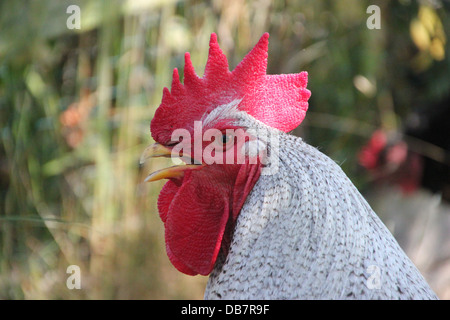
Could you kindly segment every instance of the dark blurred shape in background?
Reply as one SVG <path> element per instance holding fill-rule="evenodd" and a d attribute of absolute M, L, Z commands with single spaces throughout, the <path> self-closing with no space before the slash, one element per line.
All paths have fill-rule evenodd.
<path fill-rule="evenodd" d="M 428 105 L 409 114 L 404 122 L 404 128 L 400 131 L 388 132 L 381 129 L 374 132 L 367 145 L 363 146 L 359 154 L 359 162 L 369 173 L 374 182 L 378 184 L 387 184 L 398 187 L 407 195 L 411 195 L 420 188 L 425 189 L 434 194 L 440 195 L 443 201 L 450 202 L 450 96 L 436 105 Z"/>

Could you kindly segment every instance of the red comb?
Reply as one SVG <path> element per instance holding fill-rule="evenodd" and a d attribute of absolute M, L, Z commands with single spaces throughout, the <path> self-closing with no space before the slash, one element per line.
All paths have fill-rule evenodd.
<path fill-rule="evenodd" d="M 268 51 L 268 42 L 269 34 L 265 33 L 256 45 L 233 71 L 229 71 L 227 58 L 219 47 L 216 34 L 212 33 L 210 40 L 210 46 L 208 59 L 205 68 L 204 76 L 201 78 L 197 76 L 192 65 L 189 53 L 185 53 L 184 84 L 180 82 L 177 69 L 174 69 L 171 91 L 164 87 L 162 102 L 157 110 L 151 124 L 151 130 L 154 140 L 164 144 L 170 141 L 171 132 L 178 128 L 192 129 L 194 120 L 200 120 L 205 112 L 209 112 L 218 106 L 229 103 L 236 99 L 242 99 L 239 105 L 239 109 L 245 111 L 253 117 L 270 126 L 286 132 L 293 130 L 301 123 L 305 116 L 308 106 L 310 91 L 306 89 L 307 81 L 307 73 L 275 75 L 266 75 Z"/>

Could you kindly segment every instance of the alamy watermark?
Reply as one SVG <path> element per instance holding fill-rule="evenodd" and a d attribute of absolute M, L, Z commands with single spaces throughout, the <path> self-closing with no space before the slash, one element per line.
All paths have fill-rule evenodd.
<path fill-rule="evenodd" d="M 77 5 L 69 5 L 66 9 L 66 13 L 71 15 L 66 19 L 66 24 L 67 28 L 71 30 L 76 29 L 81 29 L 81 8 Z M 371 15 L 366 19 L 366 24 L 367 28 L 371 30 L 376 29 L 381 29 L 381 11 L 379 5 L 371 5 L 366 8 L 366 13 Z"/>
<path fill-rule="evenodd" d="M 71 265 L 67 267 L 66 272 L 66 273 L 71 275 L 66 279 L 66 285 L 69 290 L 76 289 L 81 289 L 81 270 L 79 266 L 77 265 Z"/>
<path fill-rule="evenodd" d="M 66 12 L 66 13 L 71 15 L 66 19 L 66 25 L 68 29 L 72 30 L 73 29 L 81 29 L 81 10 L 79 6 L 77 5 L 71 5 L 67 7 Z"/>
<path fill-rule="evenodd" d="M 189 130 L 183 128 L 175 129 L 172 133 L 171 138 L 174 143 L 171 152 L 171 157 L 174 164 L 181 164 L 182 160 L 191 164 L 204 164 L 208 165 L 215 164 L 255 164 L 260 163 L 264 166 L 261 174 L 266 175 L 273 174 L 278 171 L 279 157 L 279 133 L 270 131 L 263 129 L 229 129 L 221 130 L 214 128 L 210 128 L 203 131 L 203 121 L 194 121 L 193 136 Z"/>
<path fill-rule="evenodd" d="M 376 5 L 371 5 L 367 7 L 366 13 L 371 15 L 367 18 L 366 24 L 367 28 L 371 30 L 376 29 L 381 29 L 381 14 L 380 7 Z"/>
<path fill-rule="evenodd" d="M 379 266 L 375 265 L 369 265 L 366 270 L 366 272 L 371 275 L 367 278 L 366 284 L 367 288 L 371 290 L 376 290 L 381 289 L 381 270 Z"/>

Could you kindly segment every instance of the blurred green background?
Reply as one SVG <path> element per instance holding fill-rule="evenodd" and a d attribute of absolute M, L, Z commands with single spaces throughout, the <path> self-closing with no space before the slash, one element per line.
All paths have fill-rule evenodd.
<path fill-rule="evenodd" d="M 310 108 L 305 121 L 295 132 L 336 160 L 361 190 L 369 190 L 368 178 L 357 165 L 357 153 L 375 128 L 399 129 L 413 107 L 439 100 L 450 91 L 449 45 L 450 11 L 448 3 L 437 1 L 365 1 L 357 0 L 253 1 L 235 0 L 195 1 L 129 0 L 51 0 L 30 1 L 2 0 L 0 7 L 0 299 L 202 299 L 206 278 L 185 276 L 174 269 L 166 257 L 163 227 L 156 210 L 156 199 L 163 182 L 142 184 L 144 177 L 166 160 L 153 161 L 141 169 L 138 162 L 140 154 L 151 141 L 149 126 L 153 114 L 161 99 L 163 86 L 170 86 L 173 67 L 183 69 L 185 51 L 189 51 L 198 74 L 202 75 L 207 56 L 210 33 L 215 32 L 232 68 L 237 65 L 265 31 L 270 33 L 268 73 L 294 73 L 304 70 L 309 72 Z M 366 9 L 371 3 L 381 7 L 381 29 L 368 30 Z M 81 269 L 81 290 L 69 290 L 66 286 L 68 265 L 78 265 Z M 69 30 L 65 22 L 72 15 L 66 12 L 69 5 L 78 5 L 81 10 L 81 29 Z"/>

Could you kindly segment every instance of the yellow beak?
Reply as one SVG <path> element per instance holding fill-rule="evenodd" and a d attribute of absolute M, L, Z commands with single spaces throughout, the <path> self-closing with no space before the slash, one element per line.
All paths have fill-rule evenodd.
<path fill-rule="evenodd" d="M 169 148 L 162 145 L 158 143 L 154 143 L 154 144 L 148 146 L 143 152 L 140 159 L 140 163 L 141 165 L 145 163 L 149 158 L 156 157 L 170 157 L 172 153 L 172 152 Z"/>
<path fill-rule="evenodd" d="M 184 171 L 190 169 L 198 169 L 204 166 L 202 165 L 194 165 L 191 164 L 187 165 L 179 165 L 173 166 L 156 171 L 148 175 L 144 181 L 147 182 L 157 181 L 162 179 L 177 178 L 182 178 L 184 175 Z M 172 157 L 172 150 L 169 148 L 158 143 L 156 143 L 151 145 L 146 148 L 141 156 L 140 161 L 141 165 L 146 162 L 149 158 L 160 157 Z M 177 154 L 173 156 L 178 157 Z"/>

